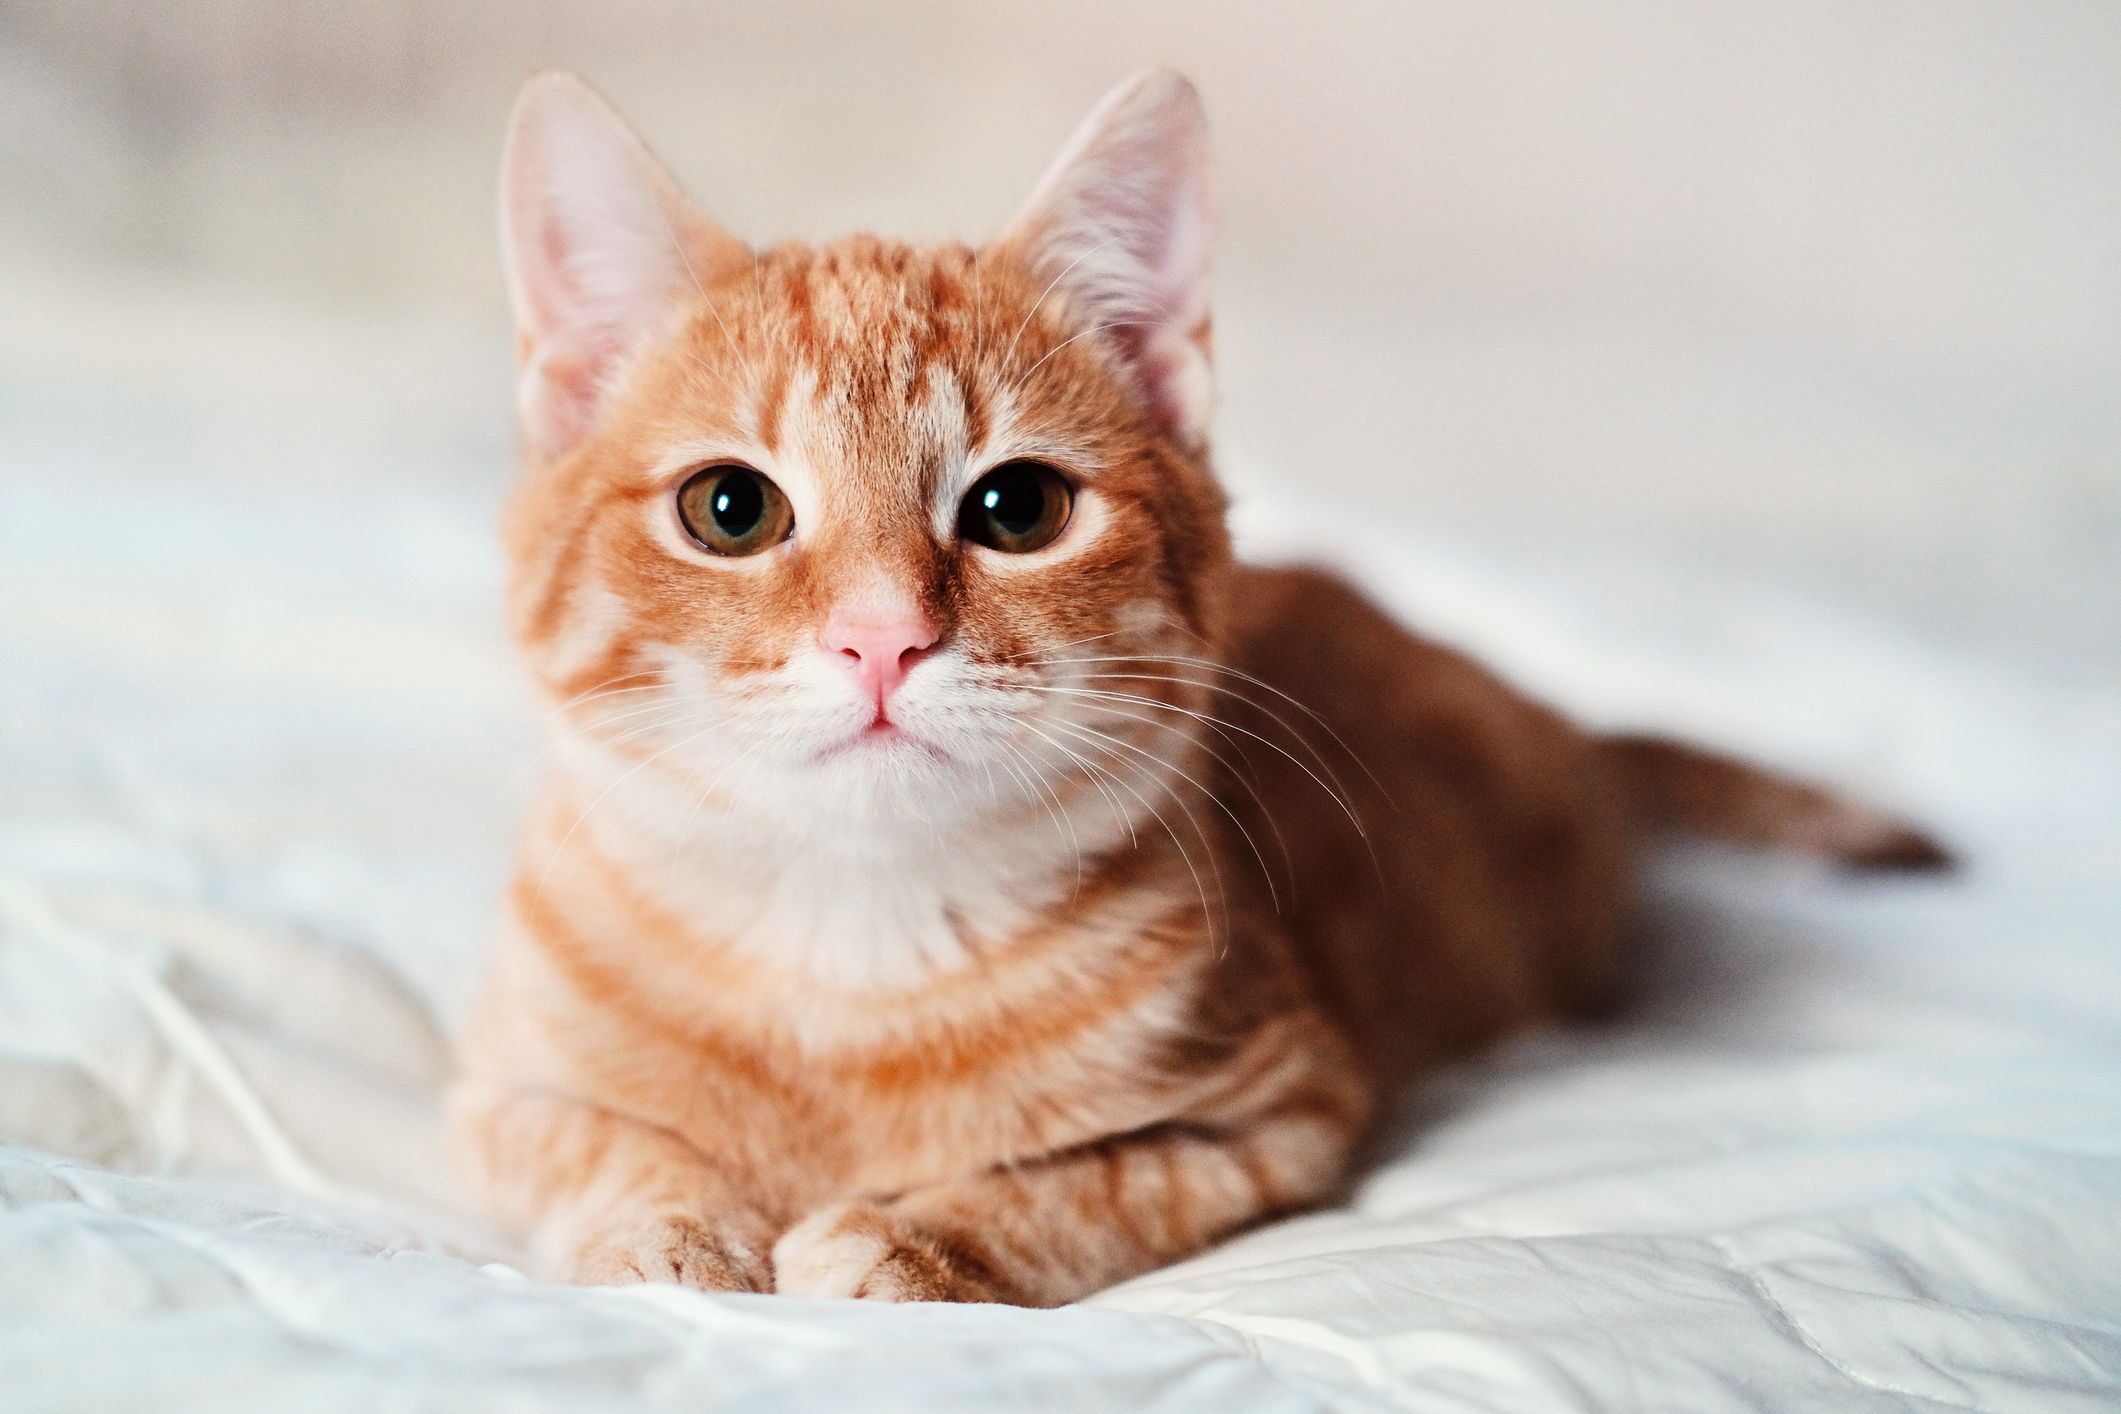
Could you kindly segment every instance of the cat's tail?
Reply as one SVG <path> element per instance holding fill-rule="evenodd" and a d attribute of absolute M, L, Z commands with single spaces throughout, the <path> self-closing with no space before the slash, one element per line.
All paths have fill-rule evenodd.
<path fill-rule="evenodd" d="M 1619 735 L 1602 738 L 1603 750 L 1643 822 L 1656 830 L 1754 845 L 1793 849 L 1863 869 L 1940 872 L 1957 867 L 1954 855 L 1933 837 L 1905 819 L 1746 762 L 1655 736 Z"/>

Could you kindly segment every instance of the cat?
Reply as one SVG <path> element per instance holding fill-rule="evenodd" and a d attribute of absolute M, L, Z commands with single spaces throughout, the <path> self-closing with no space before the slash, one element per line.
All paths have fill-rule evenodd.
<path fill-rule="evenodd" d="M 504 161 L 502 231 L 518 340 L 525 469 L 507 521 L 512 629 L 555 721 L 555 768 L 534 813 L 453 1093 L 453 1126 L 485 1199 L 560 1279 L 879 1299 L 1063 1304 L 1343 1191 L 1375 1122 L 1425 1069 L 1518 1027 L 1597 1007 L 1609 995 L 1639 852 L 1667 829 L 1798 848 L 1857 865 L 1940 866 L 1941 847 L 1894 817 L 1675 742 L 1591 736 L 1456 653 L 1413 636 L 1332 576 L 1236 564 L 1209 455 L 1209 171 L 1203 112 L 1186 80 L 1158 71 L 1119 87 L 1094 111 L 1002 236 L 980 249 L 869 238 L 753 250 L 697 213 L 624 122 L 578 78 L 540 74 L 518 100 Z"/>

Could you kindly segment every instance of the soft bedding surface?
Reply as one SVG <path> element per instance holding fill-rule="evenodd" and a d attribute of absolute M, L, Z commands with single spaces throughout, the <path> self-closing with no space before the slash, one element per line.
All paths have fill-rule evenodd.
<path fill-rule="evenodd" d="M 1347 1207 L 1275 1225 L 1066 1311 L 875 1307 L 646 1289 L 583 1291 L 528 1281 L 451 1198 L 432 1105 L 539 741 L 496 631 L 492 489 L 347 474 L 171 486 L 166 459 L 119 457 L 84 469 L 52 449 L 0 476 L 0 1404 L 10 1409 L 337 1408 L 1175 1409 L 2104 1408 L 2121 1396 L 2121 691 L 2017 680 L 1810 608 L 1615 563 L 1468 564 L 1406 534 L 1346 531 L 1360 517 L 1245 516 L 1260 553 L 1323 555 L 1353 568 L 1411 620 L 1470 645 L 1593 721 L 1664 726 L 1830 776 L 1913 809 L 1964 847 L 1972 867 L 1951 883 L 1855 882 L 1787 862 L 1696 852 L 1656 867 L 1637 1005 L 1608 1026 L 1533 1039 L 1441 1078 Z"/>

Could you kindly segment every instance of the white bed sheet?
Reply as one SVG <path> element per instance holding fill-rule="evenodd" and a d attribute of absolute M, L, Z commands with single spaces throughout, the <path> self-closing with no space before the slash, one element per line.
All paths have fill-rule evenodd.
<path fill-rule="evenodd" d="M 670 1404 L 735 1409 L 1402 1409 L 2115 1408 L 2121 1386 L 2121 690 L 2014 680 L 1814 610 L 1589 558 L 1571 566 L 1475 566 L 1343 516 L 1250 515 L 1254 545 L 1349 563 L 1405 614 L 1479 649 L 1596 722 L 1668 725 L 1869 788 L 1935 821 L 1972 859 L 1956 883 L 1854 883 L 1791 864 L 1700 852 L 1659 866 L 1640 1004 L 1612 1026 L 1535 1039 L 1440 1079 L 1349 1207 L 1279 1224 L 1064 1311 L 883 1307 L 533 1284 L 451 1201 L 432 1105 L 537 741 L 495 626 L 490 491 L 351 477 L 172 487 L 155 465 L 56 461 L 0 478 L 0 1405 L 10 1409 L 598 1409 Z"/>

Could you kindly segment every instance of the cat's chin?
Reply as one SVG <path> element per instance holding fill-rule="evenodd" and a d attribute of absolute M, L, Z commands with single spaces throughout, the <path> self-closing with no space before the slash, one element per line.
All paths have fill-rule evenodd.
<path fill-rule="evenodd" d="M 793 790 L 780 798 L 775 808 L 789 823 L 830 834 L 851 825 L 865 831 L 883 822 L 917 818 L 933 830 L 974 823 L 991 799 L 970 788 L 980 776 L 970 761 L 899 725 L 886 729 L 869 728 L 821 746 L 788 781 Z"/>

